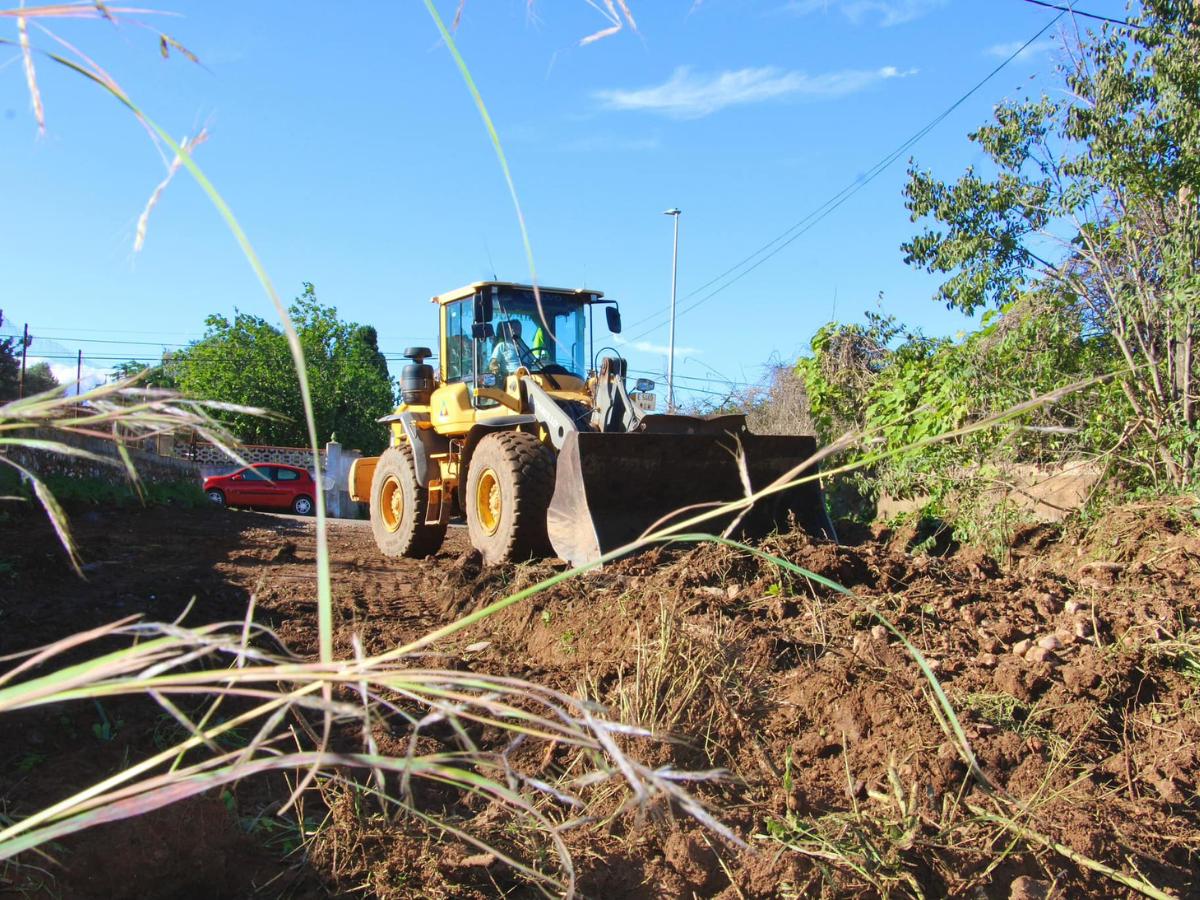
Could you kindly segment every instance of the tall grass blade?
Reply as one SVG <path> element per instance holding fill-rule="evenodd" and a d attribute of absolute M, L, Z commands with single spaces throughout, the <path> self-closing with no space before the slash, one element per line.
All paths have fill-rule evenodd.
<path fill-rule="evenodd" d="M 16 20 L 24 71 L 34 113 L 40 134 L 44 136 L 46 131 L 45 115 L 34 63 L 32 50 L 28 35 L 27 18 L 22 12 L 18 12 Z M 25 4 L 24 0 L 20 0 L 19 6 L 23 8 Z"/>

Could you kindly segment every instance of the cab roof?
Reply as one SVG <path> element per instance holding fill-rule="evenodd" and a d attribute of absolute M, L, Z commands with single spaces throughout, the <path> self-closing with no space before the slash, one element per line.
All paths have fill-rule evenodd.
<path fill-rule="evenodd" d="M 533 285 L 509 282 L 495 281 L 478 281 L 465 286 L 433 297 L 432 302 L 443 305 L 473 296 L 479 289 L 491 287 L 506 288 L 533 291 Z M 550 294 L 576 296 L 581 302 L 585 302 L 592 297 L 598 298 L 603 297 L 603 292 L 597 290 L 577 288 L 559 288 L 539 285 L 537 290 Z"/>

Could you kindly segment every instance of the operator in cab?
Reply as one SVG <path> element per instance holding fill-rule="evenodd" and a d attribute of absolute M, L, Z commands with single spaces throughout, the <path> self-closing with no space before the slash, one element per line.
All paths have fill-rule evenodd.
<path fill-rule="evenodd" d="M 493 348 L 489 361 L 489 371 L 501 377 L 505 377 L 523 366 L 529 369 L 536 368 L 536 363 L 532 353 L 521 339 L 521 324 L 519 320 L 511 319 L 499 324 L 497 331 L 497 340 Z"/>

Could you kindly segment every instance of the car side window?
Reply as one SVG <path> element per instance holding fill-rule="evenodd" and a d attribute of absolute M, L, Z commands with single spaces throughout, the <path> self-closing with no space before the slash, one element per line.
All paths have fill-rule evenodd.
<path fill-rule="evenodd" d="M 259 468 L 251 468 L 246 471 L 244 476 L 247 480 L 264 481 L 270 480 L 270 472 Z"/>
<path fill-rule="evenodd" d="M 299 473 L 291 469 L 279 468 L 274 469 L 275 481 L 282 482 L 297 481 L 300 477 Z"/>

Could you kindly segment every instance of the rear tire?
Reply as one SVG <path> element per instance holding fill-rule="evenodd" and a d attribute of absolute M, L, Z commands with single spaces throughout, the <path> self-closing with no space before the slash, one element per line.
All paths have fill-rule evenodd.
<path fill-rule="evenodd" d="M 375 466 L 370 495 L 370 518 L 373 535 L 379 548 L 384 555 L 391 557 L 421 558 L 435 553 L 443 542 L 446 530 L 446 524 L 425 525 L 428 493 L 424 486 L 418 485 L 411 447 L 403 446 L 386 449 Z"/>
<path fill-rule="evenodd" d="M 551 553 L 546 528 L 547 511 L 554 488 L 555 462 L 552 453 L 534 435 L 514 431 L 493 433 L 483 437 L 471 457 L 465 494 L 463 499 L 471 544 L 481 552 L 485 564 L 519 561 Z"/>
<path fill-rule="evenodd" d="M 292 504 L 292 512 L 297 515 L 308 516 L 313 514 L 315 507 L 312 499 L 306 495 L 302 495 L 295 498 Z"/>

